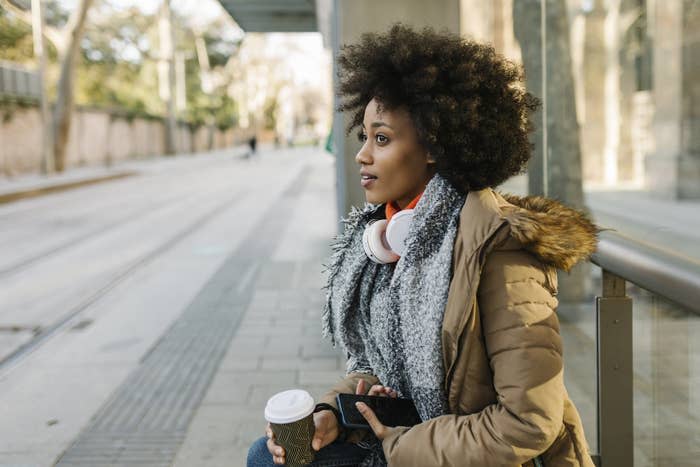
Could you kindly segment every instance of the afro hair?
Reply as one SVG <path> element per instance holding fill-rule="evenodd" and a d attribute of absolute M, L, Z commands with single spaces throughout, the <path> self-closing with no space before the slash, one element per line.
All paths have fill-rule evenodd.
<path fill-rule="evenodd" d="M 437 172 L 444 176 L 457 189 L 463 192 L 497 186 L 512 176 L 524 172 L 532 150 L 528 135 L 532 129 L 531 116 L 540 102 L 524 89 L 522 68 L 496 53 L 492 46 L 465 39 L 447 31 L 437 32 L 428 27 L 418 31 L 397 22 L 385 34 L 369 33 L 362 35 L 358 43 L 343 46 L 338 57 L 340 110 L 351 112 L 351 118 L 348 133 L 362 124 L 366 105 L 375 97 L 382 109 L 405 108 L 411 117 L 421 144 L 435 160 Z"/>

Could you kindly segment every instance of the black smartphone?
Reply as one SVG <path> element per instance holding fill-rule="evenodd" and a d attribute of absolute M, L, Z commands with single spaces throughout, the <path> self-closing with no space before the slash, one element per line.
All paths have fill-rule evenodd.
<path fill-rule="evenodd" d="M 422 421 L 412 400 L 407 398 L 396 398 L 364 395 L 346 394 L 341 393 L 336 397 L 343 424 L 346 428 L 351 428 L 370 429 L 368 422 L 355 406 L 355 402 L 363 402 L 373 410 L 380 422 L 386 426 L 412 426 L 421 423 Z"/>

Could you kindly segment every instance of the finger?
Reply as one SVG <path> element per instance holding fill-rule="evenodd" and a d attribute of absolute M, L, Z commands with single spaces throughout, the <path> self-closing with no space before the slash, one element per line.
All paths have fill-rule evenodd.
<path fill-rule="evenodd" d="M 383 436 L 385 428 L 383 424 L 379 421 L 372 409 L 365 404 L 361 402 L 357 402 L 356 406 L 358 410 L 363 416 L 365 418 L 377 437 L 381 440 Z"/>
<path fill-rule="evenodd" d="M 368 393 L 368 395 L 377 396 L 385 396 L 385 393 L 384 386 L 380 385 L 373 385 L 370 389 Z"/>
<path fill-rule="evenodd" d="M 284 460 L 285 453 L 283 448 L 275 443 L 272 439 L 268 439 L 267 444 L 268 451 L 274 456 L 272 457 L 279 457 Z"/>
<path fill-rule="evenodd" d="M 336 423 L 335 416 L 329 411 L 322 411 L 315 415 L 314 421 L 315 427 L 314 436 L 312 440 L 312 448 L 317 451 L 319 450 L 330 442 L 329 435 L 333 428 L 333 424 Z"/>
<path fill-rule="evenodd" d="M 316 451 L 320 450 L 324 436 L 327 430 L 323 427 L 319 426 L 320 427 L 317 427 L 314 434 L 314 438 L 312 440 L 312 448 Z"/>
<path fill-rule="evenodd" d="M 398 395 L 397 391 L 392 388 L 388 387 L 385 387 L 385 391 L 388 397 L 397 398 L 398 396 Z"/>
<path fill-rule="evenodd" d="M 362 395 L 366 394 L 365 384 L 365 380 L 364 379 L 360 379 L 358 382 L 356 389 L 356 394 L 358 394 Z"/>

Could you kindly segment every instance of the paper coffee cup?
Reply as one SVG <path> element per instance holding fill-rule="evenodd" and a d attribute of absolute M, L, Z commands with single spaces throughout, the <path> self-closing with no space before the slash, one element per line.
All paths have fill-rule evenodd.
<path fill-rule="evenodd" d="M 287 466 L 298 467 L 306 465 L 312 462 L 314 458 L 314 453 L 311 444 L 315 430 L 313 419 L 314 401 L 310 394 L 304 390 L 295 389 L 281 392 L 273 396 L 268 400 L 265 410 L 265 418 L 270 424 L 276 439 L 276 443 L 285 449 L 285 461 Z"/>

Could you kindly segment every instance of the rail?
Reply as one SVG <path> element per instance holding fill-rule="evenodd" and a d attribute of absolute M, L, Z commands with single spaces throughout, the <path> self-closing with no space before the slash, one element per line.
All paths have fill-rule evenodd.
<path fill-rule="evenodd" d="M 598 248 L 591 261 L 603 270 L 602 295 L 596 296 L 597 412 L 598 438 L 598 454 L 593 456 L 597 466 L 634 467 L 633 361 L 633 300 L 626 295 L 626 282 L 631 282 L 642 288 L 659 295 L 697 313 L 700 313 L 700 263 L 679 256 L 611 232 L 605 231 L 600 234 Z"/>

